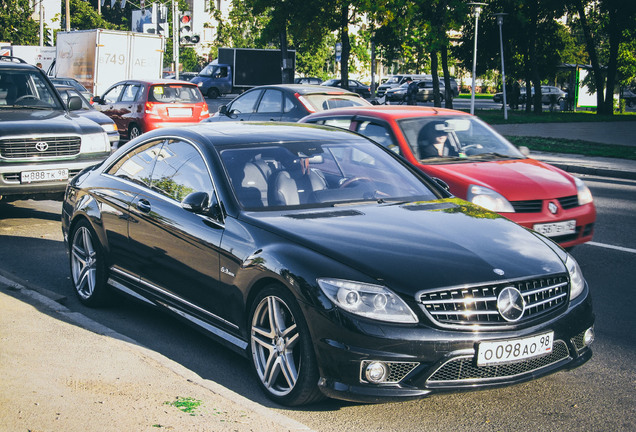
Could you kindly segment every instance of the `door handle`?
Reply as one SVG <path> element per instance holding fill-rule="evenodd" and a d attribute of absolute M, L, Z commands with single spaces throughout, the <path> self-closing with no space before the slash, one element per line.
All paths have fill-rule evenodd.
<path fill-rule="evenodd" d="M 140 199 L 142 200 L 139 200 L 136 206 L 139 210 L 145 213 L 149 213 L 151 210 L 151 206 L 150 202 L 145 199 Z"/>

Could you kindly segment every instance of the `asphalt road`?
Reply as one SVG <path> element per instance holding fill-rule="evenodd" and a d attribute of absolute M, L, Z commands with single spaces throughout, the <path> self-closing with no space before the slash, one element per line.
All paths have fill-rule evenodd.
<path fill-rule="evenodd" d="M 188 327 L 158 312 L 127 300 L 107 309 L 90 309 L 78 304 L 69 281 L 68 258 L 63 244 L 59 218 L 61 203 L 52 201 L 26 201 L 0 205 L 0 270 L 24 281 L 29 285 L 51 292 L 63 298 L 67 307 L 140 342 L 149 348 L 183 365 L 203 378 L 212 380 L 259 403 L 272 408 L 319 431 L 524 431 L 584 430 L 589 431 L 636 431 L 636 333 L 635 294 L 633 288 L 636 272 L 636 229 L 632 218 L 636 211 L 636 181 L 583 177 L 595 196 L 598 214 L 594 243 L 574 248 L 573 254 L 579 262 L 592 290 L 597 320 L 593 359 L 578 369 L 549 376 L 539 380 L 507 388 L 458 394 L 442 395 L 416 401 L 388 404 L 366 405 L 329 401 L 303 409 L 291 410 L 272 405 L 259 391 L 245 359 L 210 341 Z"/>

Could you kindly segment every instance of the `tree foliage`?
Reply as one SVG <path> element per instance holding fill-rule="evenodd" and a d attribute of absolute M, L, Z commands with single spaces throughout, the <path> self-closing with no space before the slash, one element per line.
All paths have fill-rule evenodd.
<path fill-rule="evenodd" d="M 3 3 L 0 9 L 0 41 L 8 42 L 14 45 L 34 45 L 39 43 L 39 24 L 31 17 L 34 11 L 29 0 L 12 0 Z"/>

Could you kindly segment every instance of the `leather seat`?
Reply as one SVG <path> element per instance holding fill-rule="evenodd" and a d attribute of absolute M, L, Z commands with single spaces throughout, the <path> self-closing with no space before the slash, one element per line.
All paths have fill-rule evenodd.
<path fill-rule="evenodd" d="M 268 192 L 268 205 L 273 206 L 300 205 L 300 200 L 297 183 L 291 176 L 289 172 L 281 170 L 281 171 L 274 172 L 270 178 Z"/>

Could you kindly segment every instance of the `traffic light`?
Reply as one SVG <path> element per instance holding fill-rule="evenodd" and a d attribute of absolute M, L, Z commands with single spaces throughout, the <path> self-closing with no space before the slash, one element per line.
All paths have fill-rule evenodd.
<path fill-rule="evenodd" d="M 182 44 L 188 44 L 192 43 L 192 39 L 193 35 L 192 30 L 192 14 L 189 10 L 181 13 L 179 25 L 179 39 Z"/>

